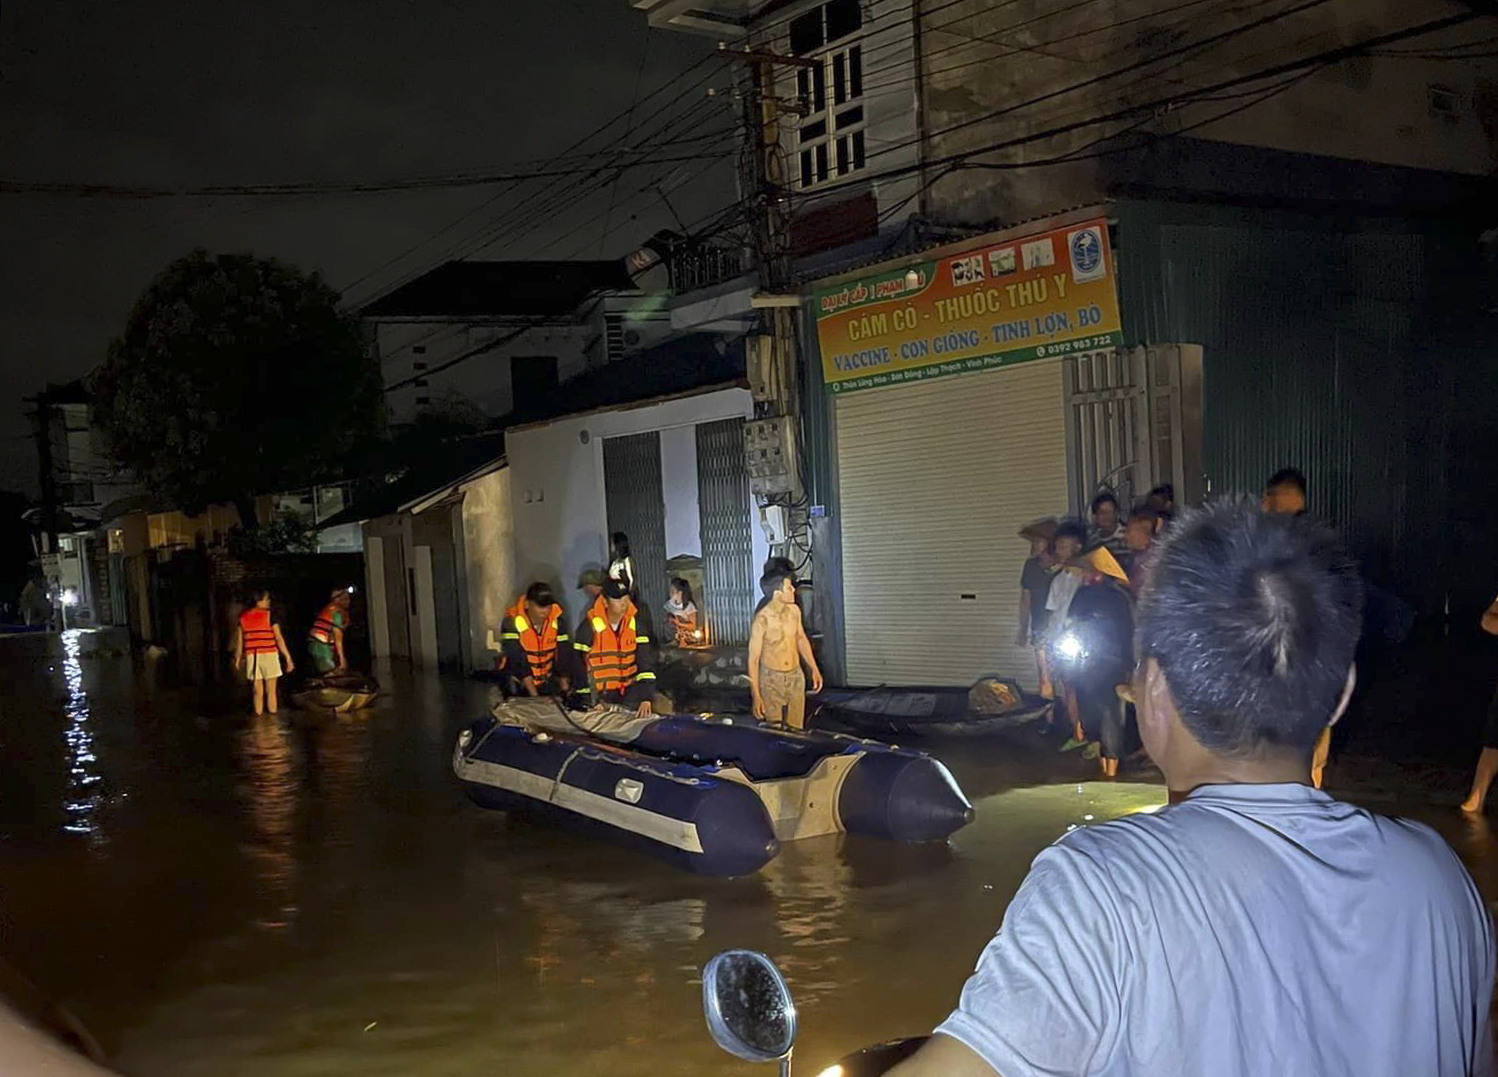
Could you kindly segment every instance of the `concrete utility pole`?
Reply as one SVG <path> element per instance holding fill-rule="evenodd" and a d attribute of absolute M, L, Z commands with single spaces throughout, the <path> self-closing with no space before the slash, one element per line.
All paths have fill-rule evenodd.
<path fill-rule="evenodd" d="M 780 143 L 781 104 L 775 93 L 776 66 L 818 67 L 817 61 L 758 50 L 735 50 L 720 46 L 725 55 L 745 64 L 743 189 L 748 202 L 751 243 L 759 278 L 759 290 L 751 302 L 761 313 L 761 331 L 748 340 L 747 372 L 755 402 L 755 419 L 745 425 L 745 449 L 752 490 L 759 503 L 761 520 L 774 555 L 799 563 L 809 556 L 806 501 L 801 477 L 799 423 L 800 414 L 799 371 L 795 317 L 802 300 L 791 288 L 790 270 L 791 234 L 785 156 Z"/>
<path fill-rule="evenodd" d="M 43 553 L 55 553 L 56 549 L 58 520 L 57 516 L 58 506 L 55 474 L 53 466 L 49 419 L 50 409 L 44 394 L 35 397 L 25 398 L 25 402 L 35 406 L 32 416 L 35 421 L 41 502 L 41 527 L 43 538 Z"/>

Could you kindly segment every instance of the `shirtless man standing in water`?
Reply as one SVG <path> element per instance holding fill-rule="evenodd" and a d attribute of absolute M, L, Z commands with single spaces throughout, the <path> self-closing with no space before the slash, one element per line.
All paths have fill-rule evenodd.
<path fill-rule="evenodd" d="M 754 617 L 749 645 L 748 662 L 754 716 L 759 719 L 785 723 L 796 729 L 804 729 L 806 682 L 800 666 L 803 659 L 811 672 L 813 694 L 822 691 L 823 680 L 804 629 L 801 611 L 797 605 L 794 582 L 789 574 L 772 570 L 761 579 L 761 586 L 770 601 Z"/>

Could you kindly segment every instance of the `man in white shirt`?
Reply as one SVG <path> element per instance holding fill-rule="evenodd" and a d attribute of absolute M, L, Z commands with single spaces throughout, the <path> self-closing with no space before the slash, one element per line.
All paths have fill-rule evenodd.
<path fill-rule="evenodd" d="M 1243 504 L 1225 504 L 1185 517 L 1161 543 L 1139 604 L 1135 687 L 1141 736 L 1171 788 L 1171 807 L 1071 832 L 1038 856 L 951 1015 L 923 1049 L 892 1073 L 902 1077 L 1056 1077 L 1073 1074 L 1314 1077 L 1467 1077 L 1494 1073 L 1489 1011 L 1495 974 L 1491 923 L 1470 877 L 1438 835 L 1418 824 L 1387 819 L 1334 800 L 1309 785 L 1312 749 L 1322 728 L 1340 716 L 1352 688 L 1361 599 L 1359 580 L 1334 535 L 1304 517 L 1262 514 Z"/>

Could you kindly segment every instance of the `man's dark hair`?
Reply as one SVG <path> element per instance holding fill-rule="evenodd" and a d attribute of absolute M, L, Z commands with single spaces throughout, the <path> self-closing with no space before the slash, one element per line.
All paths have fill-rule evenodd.
<path fill-rule="evenodd" d="M 1116 512 L 1119 508 L 1117 498 L 1112 492 L 1104 491 L 1096 495 L 1092 500 L 1090 507 L 1091 514 L 1096 515 L 1101 505 L 1108 503 L 1112 503 Z"/>
<path fill-rule="evenodd" d="M 1137 520 L 1149 522 L 1153 529 L 1159 519 L 1161 514 L 1147 504 L 1141 504 L 1135 506 L 1131 511 L 1129 517 L 1130 522 Z"/>
<path fill-rule="evenodd" d="M 1299 469 L 1290 467 L 1281 469 L 1272 475 L 1266 485 L 1266 489 L 1272 489 L 1283 486 L 1295 486 L 1303 496 L 1307 493 L 1307 484 L 1305 476 Z"/>
<path fill-rule="evenodd" d="M 780 567 L 776 566 L 769 569 L 760 579 L 760 587 L 765 597 L 770 597 L 780 588 L 782 581 L 790 580 L 794 587 L 795 582 L 793 574 Z"/>
<path fill-rule="evenodd" d="M 547 583 L 537 581 L 531 584 L 526 591 L 525 597 L 528 602 L 540 608 L 548 608 L 555 604 L 554 592 Z"/>
<path fill-rule="evenodd" d="M 1251 755 L 1261 751 L 1309 752 L 1339 703 L 1353 659 L 1361 624 L 1362 585 L 1338 537 L 1305 517 L 1260 513 L 1247 501 L 1226 501 L 1182 516 L 1161 543 L 1137 613 L 1140 659 L 1155 658 L 1165 676 L 1184 725 L 1205 748 L 1220 756 Z"/>
<path fill-rule="evenodd" d="M 263 587 L 255 587 L 250 590 L 252 604 L 257 604 L 263 599 L 270 596 L 270 589 Z"/>
<path fill-rule="evenodd" d="M 781 572 L 794 578 L 795 569 L 793 561 L 789 558 L 778 556 L 772 556 L 765 561 L 764 573 L 768 574 L 776 572 Z"/>
<path fill-rule="evenodd" d="M 1056 540 L 1066 537 L 1070 537 L 1082 545 L 1086 546 L 1087 536 L 1086 526 L 1078 521 L 1069 519 L 1061 522 L 1057 527 L 1052 539 L 1053 547 Z"/>
<path fill-rule="evenodd" d="M 602 593 L 605 598 L 614 599 L 621 599 L 629 596 L 629 589 L 623 581 L 616 578 L 610 577 L 603 583 Z"/>
<path fill-rule="evenodd" d="M 1150 490 L 1147 496 L 1149 498 L 1158 498 L 1165 501 L 1174 502 L 1174 495 L 1173 484 L 1169 483 L 1163 483 L 1156 486 Z"/>

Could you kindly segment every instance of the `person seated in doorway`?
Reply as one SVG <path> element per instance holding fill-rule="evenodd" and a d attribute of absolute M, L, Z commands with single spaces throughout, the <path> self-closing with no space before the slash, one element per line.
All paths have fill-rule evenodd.
<path fill-rule="evenodd" d="M 654 648 L 648 623 L 635 604 L 623 580 L 611 578 L 605 582 L 600 596 L 582 618 L 574 634 L 573 645 L 582 662 L 582 679 L 577 694 L 595 706 L 613 704 L 635 709 L 641 718 L 652 714 L 656 692 Z"/>
<path fill-rule="evenodd" d="M 279 625 L 273 616 L 270 591 L 262 588 L 252 592 L 253 604 L 240 615 L 234 638 L 233 650 L 235 667 L 243 672 L 252 685 L 252 710 L 259 717 L 266 709 L 274 716 L 278 711 L 277 685 L 280 677 L 293 671 L 295 667 Z"/>
<path fill-rule="evenodd" d="M 320 676 L 347 670 L 347 661 L 344 643 L 345 631 L 349 623 L 349 610 L 351 603 L 351 594 L 348 588 L 338 587 L 331 592 L 330 600 L 318 614 L 309 630 L 307 648 L 315 669 Z"/>
<path fill-rule="evenodd" d="M 505 676 L 507 694 L 514 696 L 566 695 L 570 686 L 569 668 L 573 650 L 563 622 L 564 613 L 550 586 L 543 582 L 534 582 L 507 612 L 501 625 L 501 669 Z"/>
<path fill-rule="evenodd" d="M 792 576 L 778 566 L 761 579 L 761 588 L 768 601 L 754 617 L 748 649 L 748 670 L 751 688 L 752 711 L 755 718 L 800 729 L 805 729 L 806 682 L 802 669 L 803 660 L 812 675 L 812 694 L 819 693 L 823 686 L 823 679 L 806 632 L 800 608 L 797 604 L 795 582 Z"/>
<path fill-rule="evenodd" d="M 668 620 L 668 627 L 672 641 L 677 647 L 696 647 L 701 645 L 703 637 L 699 622 L 699 612 L 695 604 L 689 582 L 683 578 L 677 577 L 670 581 L 670 599 L 664 606 Z"/>

